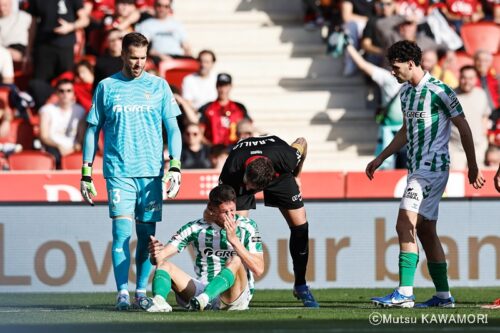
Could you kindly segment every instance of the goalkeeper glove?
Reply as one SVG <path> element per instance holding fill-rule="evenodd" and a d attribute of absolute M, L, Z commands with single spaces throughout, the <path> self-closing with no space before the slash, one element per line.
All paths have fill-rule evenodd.
<path fill-rule="evenodd" d="M 181 180 L 181 162 L 175 159 L 171 159 L 169 163 L 170 166 L 168 172 L 164 175 L 163 180 L 164 185 L 165 183 L 166 189 L 167 197 L 171 199 L 175 198 L 180 188 Z"/>
<path fill-rule="evenodd" d="M 89 165 L 88 166 L 84 165 L 83 167 L 82 165 L 82 176 L 80 186 L 81 193 L 86 202 L 93 206 L 94 206 L 91 196 L 97 196 L 97 193 L 94 184 L 92 180 L 92 167 L 93 166 Z"/>

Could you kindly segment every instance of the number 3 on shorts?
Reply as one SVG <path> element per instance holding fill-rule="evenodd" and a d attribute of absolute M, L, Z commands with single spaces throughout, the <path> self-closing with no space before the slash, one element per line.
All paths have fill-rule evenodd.
<path fill-rule="evenodd" d="M 117 204 L 119 203 L 121 199 L 120 194 L 120 189 L 113 189 L 109 191 L 109 196 L 111 199 L 113 204 Z"/>

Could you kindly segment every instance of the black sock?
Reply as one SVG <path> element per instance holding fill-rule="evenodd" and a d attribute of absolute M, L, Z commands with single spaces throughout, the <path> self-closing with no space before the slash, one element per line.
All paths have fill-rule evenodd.
<path fill-rule="evenodd" d="M 290 251 L 293 262 L 293 267 L 295 278 L 295 286 L 298 286 L 306 284 L 306 278 L 305 278 L 309 252 L 308 245 L 309 241 L 308 232 L 308 223 L 306 222 L 305 224 L 298 226 L 294 226 L 290 228 L 291 232 L 289 246 Z"/>

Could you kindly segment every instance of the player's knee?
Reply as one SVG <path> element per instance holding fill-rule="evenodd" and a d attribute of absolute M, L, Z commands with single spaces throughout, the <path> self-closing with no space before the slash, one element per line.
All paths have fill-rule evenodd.
<path fill-rule="evenodd" d="M 437 238 L 437 236 L 436 229 L 432 226 L 423 224 L 418 227 L 417 228 L 417 234 L 419 238 L 419 239 L 428 240 L 435 238 Z"/>
<path fill-rule="evenodd" d="M 396 225 L 396 231 L 400 239 L 414 238 L 415 232 L 415 228 L 411 222 L 407 220 L 403 219 L 399 220 L 398 218 L 398 221 Z"/>
<path fill-rule="evenodd" d="M 167 261 L 163 261 L 160 263 L 158 263 L 157 268 L 165 271 L 169 273 L 171 273 L 173 266 L 174 265 Z"/>
<path fill-rule="evenodd" d="M 229 268 L 231 271 L 236 272 L 239 268 L 243 266 L 241 259 L 240 260 L 239 256 L 232 256 L 226 263 L 226 268 Z"/>

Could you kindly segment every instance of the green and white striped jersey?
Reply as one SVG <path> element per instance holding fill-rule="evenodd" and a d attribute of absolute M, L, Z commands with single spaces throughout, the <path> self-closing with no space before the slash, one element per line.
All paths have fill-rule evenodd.
<path fill-rule="evenodd" d="M 194 264 L 194 269 L 198 280 L 204 283 L 209 283 L 225 266 L 227 260 L 237 253 L 227 239 L 226 231 L 215 224 L 206 222 L 203 218 L 188 223 L 179 229 L 169 242 L 176 247 L 180 254 L 189 244 L 193 247 L 196 256 Z M 236 220 L 238 224 L 236 233 L 244 247 L 251 253 L 263 253 L 262 243 L 257 224 L 252 220 L 242 216 L 236 215 Z M 254 281 L 252 273 L 248 270 L 248 277 L 250 290 L 254 290 Z"/>
<path fill-rule="evenodd" d="M 448 151 L 448 145 L 451 129 L 451 123 L 450 119 L 463 113 L 463 111 L 454 91 L 441 81 L 433 77 L 427 72 L 416 87 L 407 82 L 402 87 L 400 96 L 407 129 L 407 164 L 408 172 L 412 173 L 417 170 L 444 171 L 448 169 L 450 159 Z"/>

